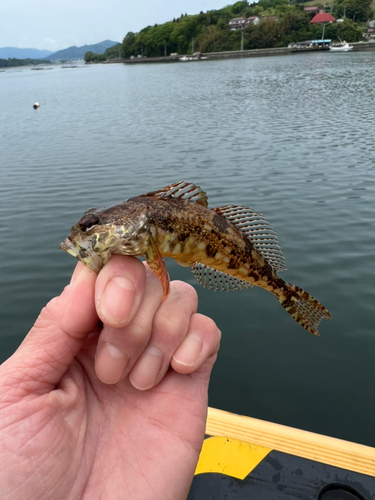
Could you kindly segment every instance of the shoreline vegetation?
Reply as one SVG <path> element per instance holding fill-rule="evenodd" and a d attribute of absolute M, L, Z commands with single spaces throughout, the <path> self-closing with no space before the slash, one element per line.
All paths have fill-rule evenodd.
<path fill-rule="evenodd" d="M 8 59 L 0 59 L 0 68 L 6 68 L 23 66 L 27 66 L 48 65 L 53 64 L 52 61 L 48 60 L 40 59 L 29 59 L 31 58 L 23 59 L 10 58 Z"/>
<path fill-rule="evenodd" d="M 325 38 L 335 40 L 344 39 L 349 43 L 362 41 L 368 19 L 374 15 L 371 0 L 329 0 L 304 3 L 298 0 L 261 0 L 257 3 L 250 3 L 246 0 L 241 0 L 223 8 L 193 15 L 182 14 L 180 17 L 159 25 L 147 26 L 137 33 L 128 32 L 121 43 L 110 48 L 100 55 L 88 51 L 84 58 L 86 62 L 108 62 L 112 60 L 138 58 L 163 58 L 175 54 L 191 54 L 198 51 L 206 54 L 240 51 L 242 38 L 243 51 L 262 49 L 287 48 L 288 44 L 311 39 L 322 39 L 322 25 L 310 24 L 311 15 L 304 11 L 304 7 L 311 4 L 332 13 L 336 19 L 343 19 L 338 23 L 330 23 L 325 26 Z M 240 17 L 248 18 L 256 15 L 260 20 L 258 24 L 250 24 L 244 29 L 229 30 L 229 20 Z"/>

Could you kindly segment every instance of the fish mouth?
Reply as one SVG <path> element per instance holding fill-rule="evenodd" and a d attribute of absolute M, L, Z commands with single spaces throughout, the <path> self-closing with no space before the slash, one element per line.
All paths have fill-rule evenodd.
<path fill-rule="evenodd" d="M 92 250 L 90 247 L 84 246 L 73 242 L 68 237 L 60 244 L 60 248 L 79 260 L 87 267 L 96 272 L 99 272 L 102 267 L 104 263 L 102 257 L 94 252 Z M 109 254 L 106 260 L 108 260 L 110 254 Z"/>
<path fill-rule="evenodd" d="M 81 261 L 86 265 L 90 265 L 89 261 L 92 255 L 90 249 L 84 246 L 73 242 L 68 238 L 67 238 L 60 244 L 60 248 Z"/>
<path fill-rule="evenodd" d="M 61 249 L 65 251 L 74 257 L 77 257 L 78 259 L 79 252 L 79 248 L 68 238 L 66 238 L 60 245 L 60 249 Z"/>

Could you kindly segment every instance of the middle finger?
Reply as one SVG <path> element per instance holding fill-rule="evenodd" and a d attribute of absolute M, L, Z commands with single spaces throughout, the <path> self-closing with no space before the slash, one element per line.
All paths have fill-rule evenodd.
<path fill-rule="evenodd" d="M 145 390 L 157 385 L 166 373 L 170 365 L 173 354 L 184 339 L 188 331 L 192 315 L 196 312 L 198 303 L 197 294 L 193 287 L 181 281 L 174 281 L 171 284 L 169 293 L 167 299 L 161 304 L 156 313 L 153 322 L 151 338 L 147 346 L 135 365 L 130 374 L 130 380 L 133 386 L 140 390 Z"/>

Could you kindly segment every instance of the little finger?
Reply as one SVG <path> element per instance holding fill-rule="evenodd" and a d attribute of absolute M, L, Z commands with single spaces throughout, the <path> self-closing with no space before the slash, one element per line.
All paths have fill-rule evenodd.
<path fill-rule="evenodd" d="M 220 347 L 221 333 L 214 321 L 210 318 L 201 314 L 196 313 L 192 315 L 188 331 L 183 341 L 174 353 L 171 365 L 174 370 L 182 374 L 189 374 L 194 372 L 209 358 L 217 353 Z"/>

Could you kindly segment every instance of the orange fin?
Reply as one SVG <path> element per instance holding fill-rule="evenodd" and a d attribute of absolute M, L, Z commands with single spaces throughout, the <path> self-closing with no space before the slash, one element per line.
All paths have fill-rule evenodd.
<path fill-rule="evenodd" d="M 142 196 L 146 196 L 159 199 L 167 198 L 171 198 L 184 200 L 199 204 L 205 207 L 209 206 L 208 205 L 208 199 L 207 195 L 200 187 L 186 181 L 182 181 L 170 185 L 160 190 L 153 192 L 148 193 Z"/>
<path fill-rule="evenodd" d="M 165 300 L 168 294 L 169 288 L 169 276 L 162 256 L 154 240 L 150 237 L 150 244 L 146 252 L 146 259 L 149 267 L 153 272 L 159 279 L 161 283 L 163 290 L 163 301 Z"/>

